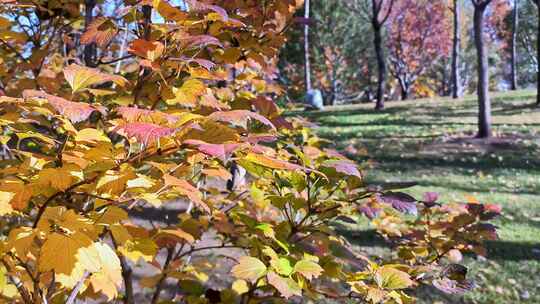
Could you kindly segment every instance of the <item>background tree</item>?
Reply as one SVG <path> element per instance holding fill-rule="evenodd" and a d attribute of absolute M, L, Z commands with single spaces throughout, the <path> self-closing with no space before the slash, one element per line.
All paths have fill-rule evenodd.
<path fill-rule="evenodd" d="M 517 76 L 517 36 L 518 32 L 519 10 L 519 0 L 513 0 L 512 17 L 512 23 L 511 48 L 511 90 L 517 90 L 518 87 L 517 82 L 518 81 Z"/>
<path fill-rule="evenodd" d="M 378 72 L 377 73 L 377 88 L 375 109 L 379 110 L 384 108 L 384 103 L 387 67 L 386 69 L 386 59 L 384 53 L 382 32 L 383 28 L 391 13 L 396 0 L 371 0 L 371 23 L 374 35 L 373 40 L 377 63 Z"/>
<path fill-rule="evenodd" d="M 462 0 L 453 0 L 453 4 L 451 9 L 453 16 L 453 26 L 452 49 L 451 76 L 451 83 L 452 97 L 457 98 L 461 97 L 463 89 L 462 88 L 460 69 L 461 53 L 461 12 Z"/>
<path fill-rule="evenodd" d="M 387 43 L 389 51 L 390 72 L 398 81 L 401 91 L 401 99 L 404 100 L 409 98 L 411 88 L 419 76 L 438 61 L 449 56 L 450 50 L 450 33 L 451 25 L 445 1 L 433 1 L 399 0 L 394 6 L 394 11 L 390 16 L 387 26 L 388 30 L 388 36 Z"/>
<path fill-rule="evenodd" d="M 487 57 L 487 51 L 483 36 L 484 36 L 484 15 L 488 6 L 493 0 L 471 0 L 474 7 L 474 30 L 475 46 L 477 54 L 477 75 L 478 79 L 477 88 L 477 93 L 479 106 L 478 121 L 478 132 L 477 136 L 481 138 L 488 138 L 492 136 L 491 123 L 491 105 L 489 97 L 489 69 Z"/>
<path fill-rule="evenodd" d="M 517 75 L 519 83 L 525 86 L 533 85 L 537 85 L 538 71 L 537 43 L 538 31 L 538 10 L 534 1 L 523 1 L 521 4 L 521 8 L 519 11 L 519 17 L 520 25 L 517 34 L 517 42 L 516 44 L 518 56 L 517 65 Z"/>
<path fill-rule="evenodd" d="M 310 17 L 310 0 L 304 0 L 304 16 L 305 20 L 304 31 L 304 65 L 305 83 L 305 87 L 306 91 L 310 91 L 312 89 L 311 76 L 310 52 L 309 26 L 310 26 L 308 21 Z"/>
<path fill-rule="evenodd" d="M 537 65 L 540 65 L 540 2 L 539 0 L 531 0 L 535 3 L 537 10 L 538 21 L 537 28 L 537 40 L 536 38 L 537 44 L 536 48 L 537 50 L 537 60 L 536 58 Z M 536 101 L 537 106 L 540 106 L 540 66 L 537 69 L 537 103 Z"/>
<path fill-rule="evenodd" d="M 367 16 L 360 14 L 353 14 L 341 0 L 317 1 L 312 7 L 312 18 L 314 22 L 314 34 L 311 40 L 313 44 L 312 55 L 312 65 L 318 86 L 323 90 L 328 104 L 345 103 L 368 97 L 362 95 L 365 91 L 369 91 L 371 76 L 368 71 L 372 68 L 374 62 L 369 50 L 369 46 L 364 43 L 365 39 L 369 39 L 369 24 L 363 23 Z"/>

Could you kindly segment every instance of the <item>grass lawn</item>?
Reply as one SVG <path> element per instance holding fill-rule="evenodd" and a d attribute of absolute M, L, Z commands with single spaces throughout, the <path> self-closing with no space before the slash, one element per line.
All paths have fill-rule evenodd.
<path fill-rule="evenodd" d="M 475 139 L 477 104 L 474 96 L 468 96 L 458 101 L 446 98 L 427 99 L 402 102 L 388 102 L 385 111 L 372 111 L 372 104 L 333 107 L 320 111 L 292 113 L 308 117 L 319 125 L 318 134 L 335 142 L 338 150 L 347 151 L 349 156 L 370 166 L 366 171 L 368 182 L 415 181 L 420 184 L 408 191 L 418 196 L 427 191 L 438 191 L 444 201 L 465 201 L 467 196 L 473 196 L 480 201 L 501 204 L 503 208 L 503 216 L 494 223 L 499 227 L 500 240 L 487 244 L 489 254 L 487 259 L 467 257 L 466 263 L 478 286 L 474 291 L 460 298 L 446 297 L 432 290 L 423 290 L 420 295 L 423 303 L 540 303 L 540 110 L 534 107 L 535 91 L 520 91 L 516 92 L 492 94 L 493 129 L 496 137 L 488 141 Z M 384 246 L 366 223 L 355 227 L 343 227 L 341 232 L 350 235 L 351 242 L 374 253 L 384 250 Z"/>

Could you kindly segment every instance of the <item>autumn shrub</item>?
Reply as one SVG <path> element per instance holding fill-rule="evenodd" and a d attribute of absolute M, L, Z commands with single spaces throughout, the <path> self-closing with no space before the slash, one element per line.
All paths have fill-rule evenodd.
<path fill-rule="evenodd" d="M 247 1 L 206 1 L 186 0 L 187 7 L 179 8 L 164 0 L 126 2 L 119 7 L 94 1 L 1 0 L 0 25 L 2 94 L 0 108 L 2 154 L 0 194 L 0 214 L 2 223 L 0 289 L 4 303 L 74 303 L 76 299 L 92 303 L 282 303 L 313 299 L 357 299 L 372 303 L 412 303 L 409 291 L 425 283 L 449 293 L 462 293 L 474 287 L 459 262 L 462 250 L 483 254 L 482 240 L 496 238 L 495 228 L 487 222 L 501 211 L 496 206 L 477 203 L 442 204 L 433 192 L 418 200 L 398 190 L 411 184 L 366 185 L 359 166 L 334 150 L 310 131 L 310 123 L 299 118 L 285 119 L 272 100 L 283 91 L 274 83 L 276 57 L 299 4 L 291 0 Z M 392 261 L 356 253 L 345 238 L 333 232 L 335 221 L 354 221 L 360 216 L 367 216 L 396 249 Z"/>

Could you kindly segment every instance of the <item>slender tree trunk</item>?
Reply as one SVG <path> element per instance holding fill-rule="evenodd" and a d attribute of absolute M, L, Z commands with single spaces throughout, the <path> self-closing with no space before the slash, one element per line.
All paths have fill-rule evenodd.
<path fill-rule="evenodd" d="M 379 110 L 384 108 L 384 90 L 386 78 L 386 65 L 384 56 L 384 52 L 382 44 L 382 39 L 381 26 L 375 23 L 378 21 L 373 21 L 374 37 L 374 44 L 376 55 L 378 70 L 378 78 L 376 99 L 376 104 L 375 109 Z"/>
<path fill-rule="evenodd" d="M 91 43 L 84 46 L 83 57 L 85 65 L 91 67 L 95 67 L 96 63 L 95 62 L 97 49 L 95 43 Z M 93 11 L 96 5 L 96 0 L 85 0 L 85 30 L 87 30 L 89 26 L 92 22 L 94 18 L 93 17 Z"/>
<path fill-rule="evenodd" d="M 305 0 L 304 15 L 306 22 L 304 26 L 304 67 L 305 85 L 306 91 L 310 91 L 312 88 L 311 79 L 310 56 L 309 49 L 310 51 L 309 34 L 309 25 L 307 22 L 310 16 L 310 0 Z"/>
<path fill-rule="evenodd" d="M 406 81 L 406 80 L 402 78 L 399 78 L 397 79 L 400 87 L 401 100 L 406 100 L 409 98 L 410 92 L 410 86 Z"/>
<path fill-rule="evenodd" d="M 518 21 L 519 12 L 518 10 L 519 0 L 514 0 L 514 4 L 512 20 L 512 28 L 511 51 L 511 90 L 517 90 L 517 54 L 516 45 L 517 41 Z"/>
<path fill-rule="evenodd" d="M 537 103 L 536 101 L 537 106 L 540 106 L 540 4 L 539 2 L 540 0 L 536 0 L 535 2 L 537 6 L 538 14 L 538 23 L 537 44 L 537 64 L 539 65 L 537 70 Z"/>
<path fill-rule="evenodd" d="M 453 20 L 453 36 L 452 59 L 451 83 L 452 91 L 452 97 L 455 99 L 461 97 L 462 92 L 460 72 L 459 68 L 460 64 L 461 37 L 461 0 L 453 0 L 454 17 Z"/>
<path fill-rule="evenodd" d="M 407 85 L 404 89 L 402 86 L 401 93 L 401 100 L 407 100 L 409 99 L 410 91 L 409 87 Z"/>
<path fill-rule="evenodd" d="M 488 2 L 485 2 L 481 4 L 475 4 L 474 13 L 474 32 L 475 44 L 477 52 L 477 60 L 478 84 L 477 91 L 479 107 L 478 122 L 478 138 L 488 138 L 492 136 L 491 123 L 491 107 L 489 95 L 489 75 L 487 53 L 483 38 L 484 15 Z"/>

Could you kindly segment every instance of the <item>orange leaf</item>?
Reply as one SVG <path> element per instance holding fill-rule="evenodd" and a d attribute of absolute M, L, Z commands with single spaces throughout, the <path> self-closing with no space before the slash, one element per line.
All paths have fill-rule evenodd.
<path fill-rule="evenodd" d="M 87 29 L 83 34 L 80 39 L 81 44 L 87 45 L 85 44 L 95 43 L 101 48 L 105 48 L 118 32 L 117 26 L 113 23 L 111 19 L 103 17 L 98 17 L 89 25 Z"/>
<path fill-rule="evenodd" d="M 128 51 L 140 57 L 145 58 L 151 61 L 154 61 L 160 58 L 163 53 L 164 49 L 164 45 L 157 41 L 149 41 L 142 39 L 137 39 L 132 41 L 129 47 Z"/>

